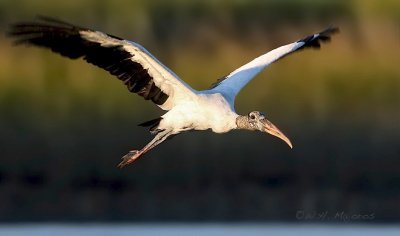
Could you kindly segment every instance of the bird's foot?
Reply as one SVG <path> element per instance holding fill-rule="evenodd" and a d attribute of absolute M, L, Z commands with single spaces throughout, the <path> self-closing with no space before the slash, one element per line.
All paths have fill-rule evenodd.
<path fill-rule="evenodd" d="M 140 151 L 136 150 L 131 150 L 130 152 L 121 158 L 122 160 L 123 161 L 119 163 L 117 167 L 120 168 L 126 167 L 125 166 L 130 164 L 136 160 L 142 153 Z"/>

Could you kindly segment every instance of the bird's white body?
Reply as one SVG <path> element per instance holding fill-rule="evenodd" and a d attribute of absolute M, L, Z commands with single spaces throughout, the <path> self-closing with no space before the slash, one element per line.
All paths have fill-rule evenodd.
<path fill-rule="evenodd" d="M 203 130 L 210 129 L 214 132 L 219 133 L 224 133 L 236 128 L 236 119 L 238 116 L 231 105 L 221 93 L 216 93 L 198 92 L 194 99 L 191 97 L 187 97 L 185 101 L 178 104 L 161 117 L 164 119 L 160 122 L 159 128 L 164 129 L 168 127 L 175 127 L 172 129 L 178 132 L 189 130 Z"/>
<path fill-rule="evenodd" d="M 235 98 L 244 86 L 266 67 L 275 61 L 291 53 L 307 47 L 314 48 L 320 48 L 320 42 L 329 40 L 331 34 L 336 32 L 338 28 L 330 28 L 297 41 L 280 47 L 262 55 L 235 70 L 207 90 L 197 91 L 192 88 L 139 44 L 97 31 L 79 27 L 68 23 L 53 19 L 42 17 L 40 23 L 24 23 L 16 24 L 9 35 L 18 38 L 17 43 L 23 43 L 48 48 L 55 52 L 72 59 L 83 58 L 88 62 L 106 70 L 124 83 L 132 93 L 136 93 L 145 99 L 150 100 L 167 112 L 159 118 L 145 122 L 141 126 L 150 127 L 151 132 L 158 135 L 142 149 L 133 151 L 125 156 L 123 162 L 118 166 L 122 167 L 132 162 L 145 153 L 171 136 L 190 130 L 204 130 L 209 129 L 217 133 L 224 133 L 234 129 L 258 130 L 278 137 L 285 141 L 288 145 L 292 147 L 290 140 L 260 112 L 252 112 L 247 116 L 241 116 L 236 113 L 234 107 Z"/>

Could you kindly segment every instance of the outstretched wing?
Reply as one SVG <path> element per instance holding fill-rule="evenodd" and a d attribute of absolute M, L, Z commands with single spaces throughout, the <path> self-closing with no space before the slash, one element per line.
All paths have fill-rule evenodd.
<path fill-rule="evenodd" d="M 283 57 L 287 55 L 305 48 L 320 48 L 320 43 L 323 42 L 329 41 L 332 34 L 337 32 L 340 30 L 334 27 L 330 27 L 319 33 L 308 36 L 296 42 L 282 46 L 258 57 L 246 64 L 232 72 L 228 75 L 219 80 L 211 86 L 210 90 L 222 92 L 226 96 L 233 101 L 236 96 L 244 86 L 266 67 L 270 64 Z"/>
<path fill-rule="evenodd" d="M 150 100 L 163 109 L 168 110 L 185 98 L 194 94 L 194 90 L 189 86 L 178 78 L 178 76 L 160 62 L 145 49 L 140 45 L 111 35 L 85 28 L 80 27 L 64 22 L 58 20 L 45 17 L 40 17 L 38 22 L 19 23 L 12 26 L 8 35 L 16 39 L 16 44 L 25 44 L 48 48 L 55 52 L 72 59 L 82 58 L 88 62 L 97 66 L 107 71 L 111 74 L 115 76 L 125 84 L 131 92 L 136 93 L 145 99 Z"/>

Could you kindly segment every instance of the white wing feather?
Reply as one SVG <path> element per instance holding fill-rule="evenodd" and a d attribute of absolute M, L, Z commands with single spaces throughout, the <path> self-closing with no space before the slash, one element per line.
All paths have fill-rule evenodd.
<path fill-rule="evenodd" d="M 220 92 L 233 104 L 235 98 L 242 88 L 267 66 L 281 58 L 287 55 L 304 48 L 320 48 L 320 42 L 325 42 L 330 40 L 330 36 L 334 33 L 338 32 L 340 30 L 335 27 L 330 27 L 319 33 L 308 36 L 296 42 L 285 45 L 275 49 L 256 58 L 250 62 L 246 64 L 232 72 L 222 80 L 212 87 L 209 91 L 214 92 Z"/>
<path fill-rule="evenodd" d="M 244 86 L 249 82 L 259 73 L 266 67 L 275 61 L 284 56 L 296 50 L 305 44 L 302 42 L 298 42 L 282 46 L 258 57 L 246 64 L 232 72 L 214 88 L 211 90 L 223 92 L 224 95 L 229 97 L 230 99 L 234 99 Z"/>

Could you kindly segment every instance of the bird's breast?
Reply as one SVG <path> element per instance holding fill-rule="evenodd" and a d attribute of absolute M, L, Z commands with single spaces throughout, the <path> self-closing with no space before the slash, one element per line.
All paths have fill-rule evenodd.
<path fill-rule="evenodd" d="M 224 133 L 236 128 L 236 120 L 237 114 L 232 109 L 230 105 L 221 94 L 200 94 L 196 100 L 187 102 L 175 107 L 163 116 L 164 120 L 164 125 L 175 126 L 175 130 L 179 130 L 183 131 L 191 129 L 198 130 L 203 130 L 210 129 L 214 132 L 219 133 Z"/>

